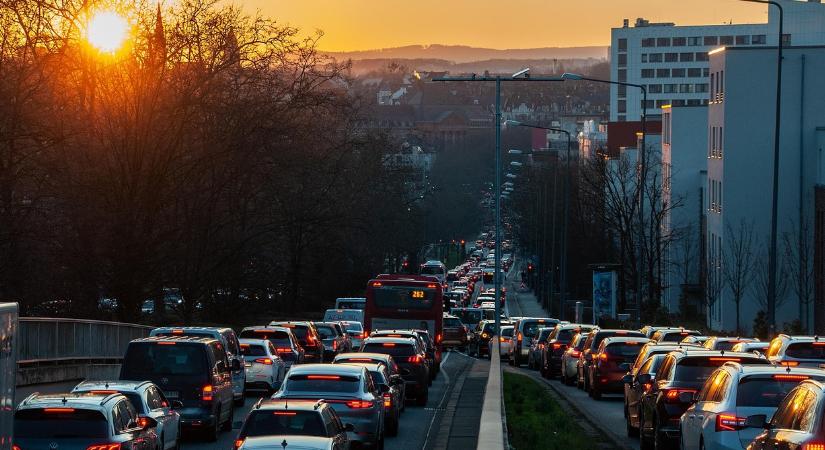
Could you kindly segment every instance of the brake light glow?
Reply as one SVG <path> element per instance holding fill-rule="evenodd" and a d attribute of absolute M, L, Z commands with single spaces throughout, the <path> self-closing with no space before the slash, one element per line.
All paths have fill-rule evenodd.
<path fill-rule="evenodd" d="M 740 362 L 742 358 L 737 358 L 717 357 L 713 357 L 709 358 L 710 361 L 721 362 L 727 362 L 731 361 L 736 362 Z"/>
<path fill-rule="evenodd" d="M 358 362 L 371 362 L 372 360 L 368 358 L 350 358 L 349 361 Z"/>
<path fill-rule="evenodd" d="M 12 450 L 20 450 L 22 449 L 18 446 L 13 444 L 12 446 Z"/>
<path fill-rule="evenodd" d="M 523 338 L 523 335 L 520 331 L 517 335 L 517 340 L 518 342 L 522 342 Z"/>
<path fill-rule="evenodd" d="M 203 387 L 202 392 L 202 400 L 205 401 L 212 401 L 213 399 L 213 395 L 214 391 L 213 386 L 209 385 L 207 385 Z"/>
<path fill-rule="evenodd" d="M 438 285 L 436 284 L 428 284 L 427 287 L 429 289 L 433 289 L 437 288 Z"/>
<path fill-rule="evenodd" d="M 627 334 L 627 331 L 621 330 L 617 331 L 616 330 L 616 334 L 621 335 Z"/>
<path fill-rule="evenodd" d="M 506 341 L 504 337 L 500 337 L 499 340 L 499 342 L 504 342 Z"/>
<path fill-rule="evenodd" d="M 423 360 L 423 358 L 419 355 L 413 355 L 409 357 L 408 356 L 407 360 L 409 363 L 418 364 L 422 362 Z"/>
<path fill-rule="evenodd" d="M 373 288 L 374 287 L 381 287 L 384 285 L 380 282 L 376 282 L 378 281 L 372 283 Z"/>
<path fill-rule="evenodd" d="M 573 350 L 571 353 L 571 357 L 577 358 L 580 357 L 581 353 L 579 350 Z"/>
<path fill-rule="evenodd" d="M 162 342 L 157 342 L 157 345 L 176 345 L 176 342 L 160 341 Z"/>
<path fill-rule="evenodd" d="M 346 404 L 349 408 L 356 409 L 363 409 L 370 408 L 374 405 L 372 401 L 358 400 L 353 400 L 351 401 L 347 401 Z"/>
<path fill-rule="evenodd" d="M 807 443 L 802 446 L 802 450 L 825 450 L 825 443 Z"/>
<path fill-rule="evenodd" d="M 290 416 L 294 416 L 298 414 L 296 412 L 282 411 L 275 411 L 274 414 L 275 415 Z"/>
<path fill-rule="evenodd" d="M 552 346 L 553 349 L 556 350 L 560 349 L 562 346 L 562 344 L 558 343 L 554 343 Z"/>
<path fill-rule="evenodd" d="M 385 408 L 389 408 L 392 407 L 392 398 L 390 394 L 389 393 L 385 393 L 384 395 L 383 393 L 383 404 Z"/>
<path fill-rule="evenodd" d="M 815 346 L 825 346 L 825 342 L 813 342 L 812 345 Z"/>
<path fill-rule="evenodd" d="M 791 367 L 795 367 L 799 365 L 799 362 L 797 361 L 782 361 L 780 364 L 784 366 Z"/>
<path fill-rule="evenodd" d="M 777 380 L 784 381 L 800 381 L 808 379 L 810 377 L 803 375 L 783 374 L 779 374 L 777 375 L 773 375 L 773 378 Z"/>
<path fill-rule="evenodd" d="M 240 344 L 240 348 L 245 349 L 250 347 L 250 344 Z"/>
<path fill-rule="evenodd" d="M 309 375 L 308 374 L 307 379 L 312 380 L 340 380 L 340 376 L 334 375 Z"/>
<path fill-rule="evenodd" d="M 253 361 L 256 363 L 267 365 L 273 365 L 273 362 L 271 358 L 258 358 Z"/>
<path fill-rule="evenodd" d="M 482 333 L 482 338 L 488 338 L 488 334 L 486 333 Z"/>
<path fill-rule="evenodd" d="M 293 350 L 290 348 L 276 348 L 276 352 L 279 353 L 289 353 Z"/>
<path fill-rule="evenodd" d="M 234 441 L 234 449 L 236 450 L 240 448 L 243 444 L 245 441 L 245 439 L 238 439 Z"/>
<path fill-rule="evenodd" d="M 333 351 L 337 350 L 338 344 L 337 345 L 337 340 L 334 340 L 333 343 L 332 348 L 333 346 Z"/>
<path fill-rule="evenodd" d="M 184 330 L 180 329 L 175 329 L 177 330 L 172 330 L 171 334 L 180 335 L 184 334 Z"/>
<path fill-rule="evenodd" d="M 148 421 L 146 417 L 138 417 L 137 423 L 140 428 L 146 428 L 148 424 Z"/>
<path fill-rule="evenodd" d="M 608 354 L 603 352 L 598 354 L 598 358 L 604 361 L 608 360 Z"/>
<path fill-rule="evenodd" d="M 725 414 L 724 413 L 716 415 L 716 426 L 715 428 L 717 432 L 726 431 L 737 431 L 745 427 L 746 422 L 746 418 L 741 417 L 731 414 Z"/>
<path fill-rule="evenodd" d="M 397 345 L 394 343 L 383 343 L 382 346 L 385 347 L 394 347 Z"/>
<path fill-rule="evenodd" d="M 112 443 L 110 444 L 98 444 L 87 447 L 87 450 L 120 450 L 121 446 L 119 443 Z"/>
<path fill-rule="evenodd" d="M 42 410 L 46 413 L 72 413 L 76 410 L 73 408 L 45 408 Z"/>
<path fill-rule="evenodd" d="M 442 340 L 442 334 L 440 333 L 439 332 L 436 336 L 436 343 L 440 343 Z"/>
<path fill-rule="evenodd" d="M 119 393 L 115 390 L 91 390 L 93 391 L 88 391 L 93 394 L 107 395 Z"/>
<path fill-rule="evenodd" d="M 402 335 L 398 334 L 387 334 L 383 336 L 390 337 L 402 337 Z"/>
<path fill-rule="evenodd" d="M 692 394 L 697 391 L 694 389 L 673 389 L 666 391 L 665 398 L 666 402 L 671 403 L 679 403 L 679 398 L 681 393 L 687 392 Z"/>

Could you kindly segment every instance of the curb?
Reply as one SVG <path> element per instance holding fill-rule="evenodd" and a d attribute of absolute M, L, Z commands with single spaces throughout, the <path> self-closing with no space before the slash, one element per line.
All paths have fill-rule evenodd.
<path fill-rule="evenodd" d="M 498 345 L 493 345 L 490 357 L 490 368 L 483 402 L 478 439 L 477 450 L 500 450 L 509 448 L 506 438 L 506 417 L 503 412 L 503 384 Z"/>

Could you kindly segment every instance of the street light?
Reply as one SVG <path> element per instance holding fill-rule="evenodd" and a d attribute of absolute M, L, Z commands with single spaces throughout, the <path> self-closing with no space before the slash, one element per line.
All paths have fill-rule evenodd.
<path fill-rule="evenodd" d="M 777 46 L 777 74 L 775 108 L 774 152 L 772 189 L 771 241 L 769 251 L 769 268 L 767 308 L 767 317 L 772 336 L 775 326 L 776 294 L 777 246 L 778 195 L 780 139 L 781 119 L 781 96 L 783 52 L 783 21 L 784 11 L 780 3 L 772 0 L 739 0 L 746 2 L 767 4 L 775 6 L 779 9 L 779 24 Z"/>
<path fill-rule="evenodd" d="M 506 177 L 512 179 L 516 179 L 517 177 L 517 175 L 512 173 L 508 173 L 507 172 Z"/>
<path fill-rule="evenodd" d="M 565 178 L 563 216 L 562 242 L 560 278 L 560 319 L 564 321 L 564 308 L 566 300 L 567 280 L 567 232 L 569 220 L 569 201 L 570 189 L 569 185 L 570 175 L 570 167 L 572 140 L 571 133 L 565 129 L 527 124 L 512 120 L 507 120 L 506 124 L 513 126 L 519 126 L 529 128 L 540 129 L 565 134 L 567 139 L 566 165 L 567 175 Z M 555 261 L 555 230 L 554 237 L 551 253 L 551 271 L 552 269 L 552 265 Z M 552 272 L 550 280 L 551 284 L 550 294 L 552 300 L 552 283 L 553 279 Z"/>
<path fill-rule="evenodd" d="M 510 149 L 508 152 L 508 154 L 513 155 L 521 155 L 524 153 L 520 150 L 516 149 Z"/>
<path fill-rule="evenodd" d="M 642 285 L 642 276 L 644 241 L 644 201 L 646 178 L 646 123 L 647 101 L 647 89 L 645 85 L 625 82 L 592 78 L 575 73 L 565 73 L 560 77 L 564 80 L 577 81 L 588 81 L 614 85 L 634 87 L 640 89 L 643 95 L 641 122 L 641 142 L 639 152 L 639 172 L 640 176 L 639 187 L 639 201 L 638 217 L 639 225 L 638 264 L 636 282 L 636 288 L 637 318 L 641 326 L 641 321 L 642 297 L 641 293 Z"/>
<path fill-rule="evenodd" d="M 511 160 L 510 165 L 514 167 L 519 168 L 523 166 L 523 163 L 516 161 L 512 161 Z"/>

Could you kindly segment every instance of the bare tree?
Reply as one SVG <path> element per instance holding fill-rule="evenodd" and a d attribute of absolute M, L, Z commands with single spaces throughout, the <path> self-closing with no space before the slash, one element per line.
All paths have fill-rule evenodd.
<path fill-rule="evenodd" d="M 799 319 L 804 330 L 808 330 L 808 317 L 809 305 L 814 301 L 814 262 L 813 239 L 808 220 L 803 220 L 799 227 L 792 223 L 790 229 L 794 231 L 783 233 L 782 236 L 788 273 L 791 280 L 791 287 L 799 302 Z"/>
<path fill-rule="evenodd" d="M 722 272 L 726 283 L 731 292 L 736 308 L 736 332 L 741 334 L 740 310 L 741 302 L 747 291 L 751 287 L 755 274 L 756 260 L 753 253 L 754 237 L 754 224 L 743 219 L 735 229 L 730 223 L 726 224 L 725 241 L 726 245 L 723 251 L 723 259 Z"/>
<path fill-rule="evenodd" d="M 752 291 L 762 311 L 767 311 L 770 294 L 768 254 L 767 246 L 762 246 L 761 250 L 756 256 L 755 273 Z M 788 265 L 784 257 L 778 263 L 775 285 L 775 307 L 778 309 L 787 302 L 788 278 Z M 767 324 L 774 327 L 777 324 Z"/>

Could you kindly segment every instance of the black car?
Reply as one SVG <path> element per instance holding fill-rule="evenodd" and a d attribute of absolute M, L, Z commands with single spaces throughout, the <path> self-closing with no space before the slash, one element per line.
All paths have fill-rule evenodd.
<path fill-rule="evenodd" d="M 647 374 L 638 374 L 636 381 L 643 384 L 651 383 L 651 388 L 641 397 L 639 419 L 641 450 L 656 448 L 657 450 L 678 448 L 680 440 L 680 418 L 692 402 L 695 394 L 714 370 L 726 362 L 733 361 L 748 364 L 769 364 L 768 360 L 753 353 L 741 353 L 720 351 L 683 349 L 669 353 L 653 377 Z"/>
<path fill-rule="evenodd" d="M 570 344 L 574 336 L 579 333 L 587 333 L 595 327 L 591 325 L 573 324 L 560 324 L 555 327 L 547 339 L 547 344 L 543 350 L 539 369 L 543 378 L 552 378 L 561 373 L 561 363 L 562 357 Z"/>
<path fill-rule="evenodd" d="M 643 395 L 649 392 L 652 387 L 652 382 L 659 367 L 666 357 L 666 353 L 658 353 L 645 358 L 642 364 L 631 373 L 626 374 L 622 380 L 625 384 L 624 401 L 624 414 L 626 422 L 626 432 L 629 437 L 639 437 L 639 415 L 640 401 Z M 638 375 L 646 374 L 645 383 L 638 382 Z"/>
<path fill-rule="evenodd" d="M 428 400 L 430 377 L 429 368 L 426 362 L 426 355 L 418 340 L 411 338 L 381 337 L 368 337 L 361 348 L 363 352 L 388 354 L 393 358 L 400 368 L 401 374 L 406 384 L 406 390 L 407 396 L 414 396 L 419 406 L 425 406 Z"/>
<path fill-rule="evenodd" d="M 470 340 L 468 347 L 468 354 L 479 357 L 486 356 L 489 351 L 489 341 L 495 333 L 495 321 L 482 320 L 477 326 L 476 328 L 471 331 Z"/>
<path fill-rule="evenodd" d="M 234 414 L 232 379 L 232 371 L 239 369 L 233 366 L 240 363 L 235 360 L 230 363 L 222 344 L 215 339 L 199 337 L 151 337 L 134 340 L 129 343 L 121 368 L 120 380 L 149 380 L 159 386 L 168 400 L 181 402 L 183 406 L 178 411 L 181 417 L 180 423 L 183 428 L 204 431 L 208 440 L 216 440 L 220 430 L 231 431 Z"/>
<path fill-rule="evenodd" d="M 593 358 L 602 341 L 609 337 L 631 337 L 644 338 L 644 334 L 638 331 L 615 329 L 603 329 L 595 328 L 589 333 L 579 357 L 579 362 L 577 365 L 577 386 L 582 389 L 588 392 L 590 391 L 590 381 L 592 377 L 591 373 Z"/>
<path fill-rule="evenodd" d="M 274 321 L 269 324 L 270 327 L 280 327 L 289 328 L 297 339 L 300 345 L 304 350 L 304 361 L 307 363 L 324 363 L 324 346 L 322 340 L 313 323 L 314 322 L 300 321 L 295 322 L 289 321 Z"/>

